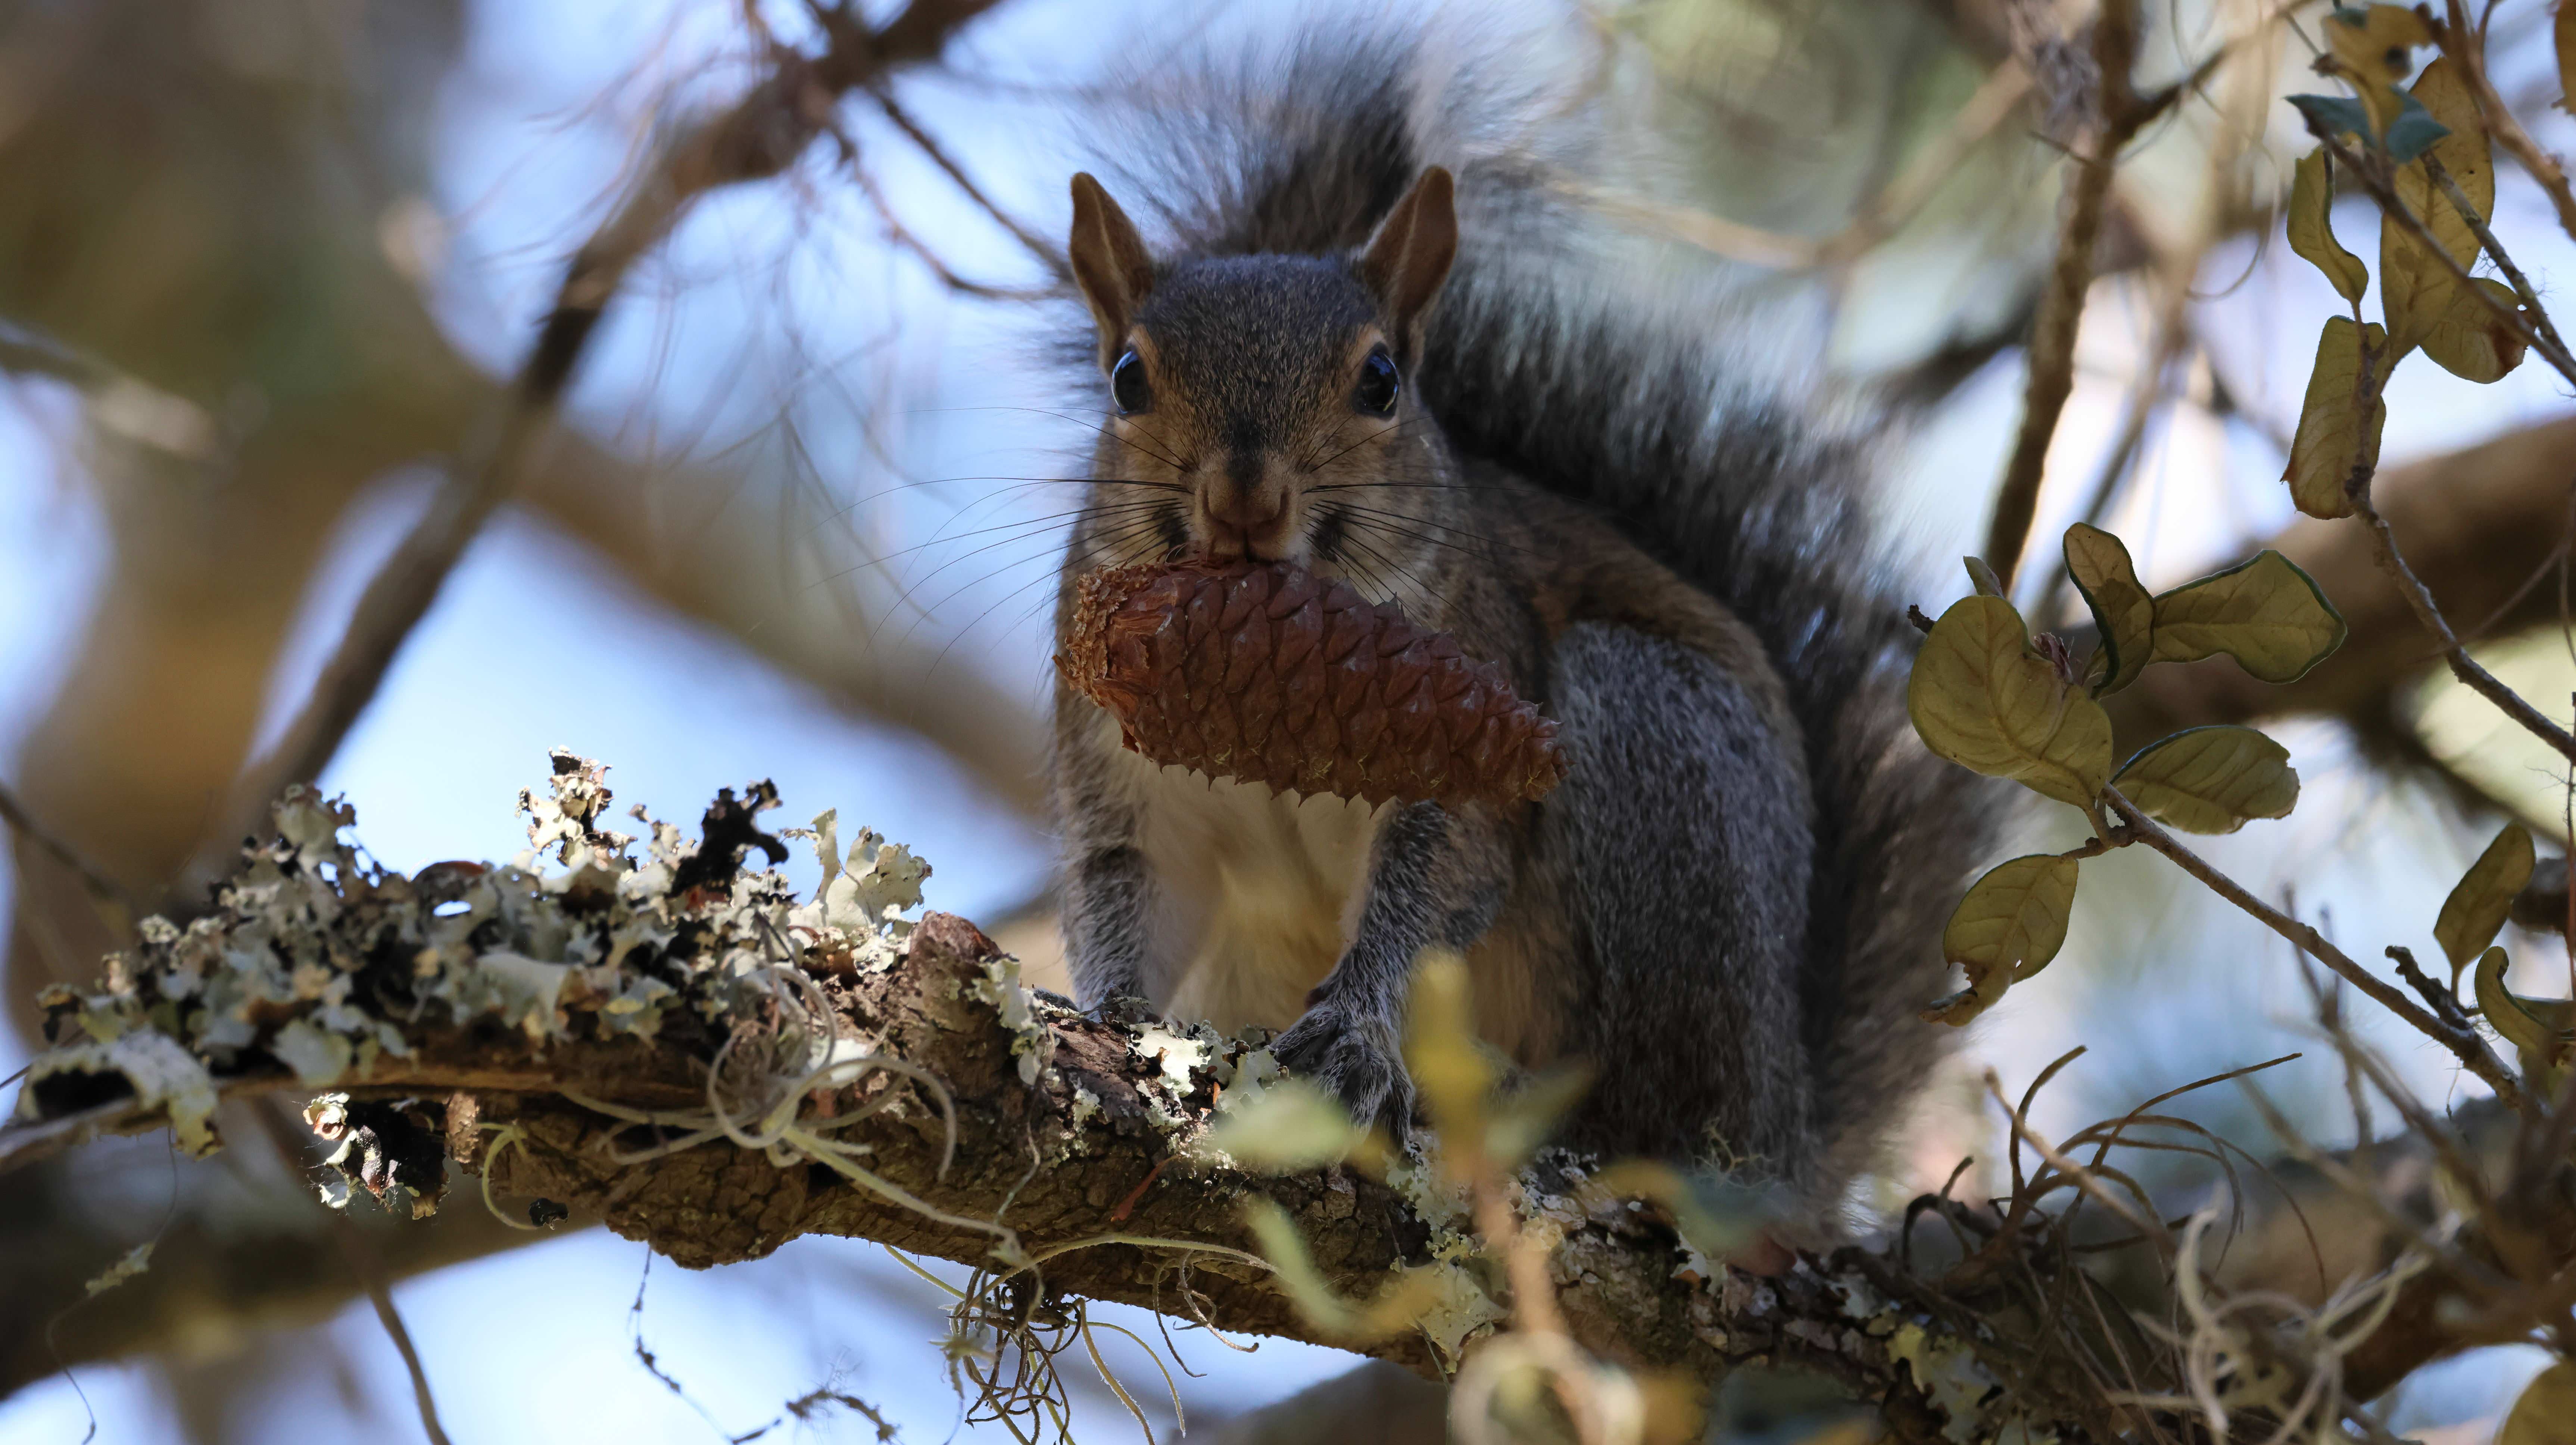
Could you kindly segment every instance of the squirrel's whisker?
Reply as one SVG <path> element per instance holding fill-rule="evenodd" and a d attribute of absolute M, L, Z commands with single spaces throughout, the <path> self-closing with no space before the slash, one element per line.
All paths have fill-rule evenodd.
<path fill-rule="evenodd" d="M 902 586 L 890 605 L 889 613 L 908 607 L 917 613 L 916 624 L 929 618 L 946 603 L 985 580 L 1043 555 L 1043 547 L 1053 546 L 1058 522 L 1065 517 L 1080 519 L 1092 516 L 1121 514 L 1170 505 L 1159 501 L 1110 504 L 987 530 L 1011 530 L 1016 533 L 952 558 Z M 1012 559 L 999 568 L 983 572 L 937 602 L 925 605 L 915 601 L 915 596 L 948 567 L 999 548 L 1032 542 L 1041 542 L 1041 551 L 1024 558 Z M 871 645 L 881 638 L 882 624 L 871 632 Z M 925 543 L 905 551 L 917 551 L 937 543 Z M 946 543 L 965 540 L 963 536 L 941 539 Z"/>
<path fill-rule="evenodd" d="M 1165 506 L 1170 504 L 1156 501 L 1094 505 L 944 536 L 936 534 L 916 544 L 871 557 L 847 567 L 830 572 L 808 584 L 808 588 L 884 565 L 920 551 L 961 542 L 998 531 L 1030 532 L 1051 527 L 1055 523 L 1111 510 Z M 1005 538 L 998 546 L 1017 539 Z"/>

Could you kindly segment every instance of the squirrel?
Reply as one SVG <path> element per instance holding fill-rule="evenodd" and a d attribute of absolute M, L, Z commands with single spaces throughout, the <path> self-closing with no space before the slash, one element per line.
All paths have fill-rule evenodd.
<path fill-rule="evenodd" d="M 1495 666 L 1557 721 L 1570 769 L 1547 798 L 1506 808 L 1302 797 L 1155 765 L 1122 748 L 1114 720 L 1059 680 L 1051 768 L 1067 957 L 1079 1004 L 1095 1009 L 1138 995 L 1166 1015 L 1272 1029 L 1280 1064 L 1401 1132 L 1413 1105 L 1399 1044 L 1410 966 L 1431 947 L 1465 956 L 1481 1035 L 1525 1068 L 1580 1059 L 1594 1075 L 1560 1142 L 1601 1154 L 1720 1164 L 1835 1213 L 1953 1032 L 1917 1018 L 1945 977 L 1939 925 L 1994 821 L 1970 774 L 1931 758 L 1911 734 L 1902 698 L 1913 633 L 1867 521 L 1868 440 L 1729 380 L 1690 316 L 1603 282 L 1583 255 L 1545 168 L 1522 150 L 1477 152 L 1456 104 L 1428 93 L 1405 46 L 1312 41 L 1202 115 L 1152 111 L 1195 173 L 1144 187 L 1157 244 L 1092 174 L 1073 176 L 1069 271 L 1091 320 L 1078 346 L 1100 409 L 1086 504 L 1067 545 L 1056 622 L 1062 643 L 1084 571 L 1134 561 L 1284 561 L 1342 579 Z"/>

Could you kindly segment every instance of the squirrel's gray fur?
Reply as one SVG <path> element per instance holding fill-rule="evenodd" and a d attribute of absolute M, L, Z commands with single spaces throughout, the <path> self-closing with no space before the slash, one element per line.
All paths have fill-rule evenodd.
<path fill-rule="evenodd" d="M 1905 719 L 1903 684 L 1915 637 L 1871 527 L 1866 429 L 1735 378 L 1688 281 L 1622 282 L 1644 251 L 1606 240 L 1561 188 L 1571 165 L 1594 181 L 1638 165 L 1610 127 L 1490 61 L 1452 65 L 1415 33 L 1310 37 L 1238 69 L 1161 70 L 1124 124 L 1104 118 L 1091 135 L 1114 194 L 1147 217 L 1152 280 L 1135 317 L 1100 308 L 1079 349 L 1105 423 L 1095 487 L 1108 512 L 1078 526 L 1064 571 L 1188 550 L 1208 487 L 1225 487 L 1191 447 L 1148 424 L 1226 426 L 1244 447 L 1285 447 L 1341 373 L 1343 339 L 1374 318 L 1406 361 L 1404 407 L 1356 463 L 1396 517 L 1361 545 L 1403 550 L 1401 568 L 1341 545 L 1322 487 L 1299 504 L 1295 544 L 1502 665 L 1561 722 L 1575 766 L 1559 792 L 1513 818 L 1264 799 L 1148 775 L 1080 696 L 1060 689 L 1056 777 L 1069 953 L 1084 1004 L 1139 990 L 1160 1005 L 1278 1026 L 1300 1006 L 1288 982 L 1213 978 L 1233 965 L 1197 952 L 1268 946 L 1265 858 L 1286 875 L 1364 849 L 1314 1007 L 1280 1043 L 1283 1057 L 1399 1123 L 1410 1098 L 1394 1054 L 1402 971 L 1424 943 L 1468 949 L 1502 1044 L 1524 1058 L 1585 1055 L 1597 1077 L 1571 1142 L 1599 1149 L 1743 1162 L 1793 1188 L 1820 1230 L 1935 1066 L 1951 1031 L 1916 1016 L 1943 989 L 1940 926 L 1995 823 L 1977 779 L 1924 753 Z M 1457 254 L 1413 354 L 1355 258 L 1431 165 L 1456 173 Z M 1121 351 L 1112 322 L 1151 337 L 1158 411 L 1123 423 L 1109 408 L 1104 369 Z M 1207 862 L 1226 829 L 1275 830 L 1270 843 Z"/>

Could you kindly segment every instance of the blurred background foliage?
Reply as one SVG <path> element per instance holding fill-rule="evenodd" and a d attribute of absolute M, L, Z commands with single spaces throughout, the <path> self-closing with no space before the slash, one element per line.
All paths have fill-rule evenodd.
<path fill-rule="evenodd" d="M 574 249 L 609 212 L 638 157 L 813 36 L 813 16 L 777 0 L 0 0 L 0 779 L 145 910 L 234 829 L 233 783 L 309 692 L 361 589 L 494 408 Z M 1032 306 L 1105 62 L 1335 22 L 1290 0 L 1004 0 L 929 62 L 841 102 L 832 133 L 779 179 L 710 197 L 630 276 L 574 382 L 565 425 L 467 555 L 322 779 L 359 808 L 359 838 L 394 867 L 516 851 L 510 801 L 556 743 L 611 762 L 621 798 L 687 821 L 717 786 L 774 776 L 798 818 L 835 806 L 932 858 L 931 905 L 977 916 L 1042 969 L 1054 951 L 1037 783 L 1053 558 L 1083 435 L 1037 345 L 1058 315 Z M 2305 683 L 2255 696 L 2206 665 L 2137 700 L 2123 734 L 2272 712 L 2308 787 L 2298 815 L 2212 844 L 2234 876 L 2352 941 L 2423 941 L 2440 897 L 2505 811 L 2564 841 L 2566 778 L 2449 683 L 2367 569 L 2293 514 L 2277 481 L 2329 287 L 2279 243 L 2278 223 L 2321 6 L 2178 0 L 2146 6 L 2138 82 L 2200 78 L 2120 165 L 2034 537 L 2091 513 L 2127 540 L 2152 587 L 2274 543 L 2305 561 L 2354 620 L 2353 645 Z M 1978 547 L 2020 405 L 2021 342 L 2053 251 L 2066 147 L 2084 117 L 2061 113 L 2077 0 L 1602 0 L 1576 9 L 1496 0 L 1441 7 L 1426 25 L 1529 27 L 1661 141 L 1661 169 L 1603 207 L 1678 267 L 1724 267 L 1743 297 L 1711 337 L 1788 384 L 1863 389 L 1895 405 L 1887 508 L 1929 610 L 1966 589 L 1951 560 Z M 405 1377 L 309 1187 L 240 1120 L 220 1161 L 183 1169 L 157 1140 L 103 1145 L 0 1181 L 0 1436 L 129 1440 L 253 1441 L 333 1427 L 414 1432 Z M 425 1226 L 358 1219 L 363 1251 L 389 1274 L 457 1440 L 738 1435 L 872 1438 L 857 1415 L 781 1413 L 822 1382 L 878 1403 L 912 1440 L 945 1437 L 957 1410 L 936 1363 L 933 1291 L 873 1250 L 825 1239 L 707 1277 L 655 1271 L 635 1311 L 641 1248 L 569 1226 L 536 1243 L 462 1207 Z M 2188 1079 L 2296 1048 L 2310 1007 L 2288 952 L 2153 859 L 2095 862 L 2066 955 L 1972 1034 L 1962 1070 L 1932 1087 L 1891 1200 L 1931 1186 L 1995 1141 L 1967 1082 L 1991 1064 L 2015 1090 L 2075 1042 L 2093 1050 L 2040 1104 L 2051 1134 Z M 2556 584 L 2516 591 L 2564 555 L 2576 409 L 2536 365 L 2483 388 L 2416 366 L 2394 383 L 2380 495 L 2447 608 L 2527 697 L 2576 688 Z M 23 837 L 7 871 L 6 1071 L 32 1047 L 36 990 L 92 971 L 123 918 Z M 1182 1396 L 1204 1421 L 1287 1395 L 1349 1361 L 1276 1343 L 1249 1357 L 1187 1332 Z M 2399 1427 L 2481 1441 L 2531 1363 L 2499 1350 L 2426 1372 L 2397 1407 Z M 2537 0 L 2504 0 L 2491 51 L 2497 85 L 2546 147 L 2574 149 Z M 2507 167 L 2495 223 L 2545 292 L 2576 260 L 2533 188 Z M 2353 1137 L 2339 1071 L 2311 1058 L 2269 1086 L 2322 1141 Z M 150 1274 L 75 1309 L 80 1283 L 145 1238 L 161 1241 Z M 2039 565 L 2018 592 L 2036 626 L 2080 615 Z M 2212 1091 L 2196 1117 L 2270 1153 L 2251 1112 Z M 2465 1095 L 2420 1040 L 2398 1055 L 2430 1098 Z M 2521 992 L 2547 995 L 2553 945 L 2523 939 Z M 1085 1438 L 1133 1427 L 1095 1391 Z M 688 1394 L 660 1389 L 635 1358 L 640 1337 Z"/>

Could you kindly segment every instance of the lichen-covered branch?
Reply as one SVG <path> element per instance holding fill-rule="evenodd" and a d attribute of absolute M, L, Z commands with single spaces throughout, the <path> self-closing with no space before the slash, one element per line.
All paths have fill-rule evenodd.
<path fill-rule="evenodd" d="M 1499 1264 L 1483 1259 L 1468 1211 L 1419 1165 L 1258 1175 L 1208 1147 L 1211 1124 L 1262 1096 L 1279 1075 L 1258 1042 L 1142 1019 L 1095 1019 L 1020 985 L 1016 964 L 961 918 L 903 919 L 927 866 L 866 833 L 845 857 L 830 814 L 805 831 L 828 880 L 810 899 L 737 855 L 786 856 L 757 818 L 774 800 L 764 785 L 717 799 L 698 844 L 657 823 L 642 853 L 603 825 L 608 796 L 596 764 L 558 754 L 551 798 L 524 798 L 533 848 L 508 864 L 438 863 L 409 876 L 376 870 L 341 835 L 351 812 L 298 789 L 280 809 L 278 840 L 251 852 L 212 910 L 182 930 L 154 920 L 94 993 L 49 992 L 49 1037 L 0 1140 L 0 1170 L 43 1156 L 90 1132 L 168 1127 L 193 1151 L 216 1147 L 210 1112 L 221 1095 L 284 1090 L 324 1094 L 309 1113 L 350 1183 L 406 1214 L 438 1207 L 455 1161 L 466 1180 L 445 1206 L 551 1219 L 568 1208 L 694 1268 L 759 1257 L 804 1233 L 858 1237 L 979 1267 L 1000 1317 L 1034 1318 L 1070 1296 L 1126 1301 L 1221 1327 L 1340 1343 L 1275 1284 L 1244 1215 L 1250 1200 L 1283 1206 L 1326 1287 L 1363 1302 L 1403 1280 L 1429 1302 L 1409 1330 L 1367 1348 L 1425 1373 L 1452 1370 L 1507 1318 L 1511 1289 Z M 1980 1267 L 1928 1284 L 1895 1258 L 1847 1249 L 1768 1279 L 1722 1269 L 1683 1244 L 1666 1214 L 1601 1190 L 1580 1161 L 1555 1159 L 1517 1184 L 1518 1232 L 1541 1242 L 1566 1333 L 1596 1357 L 1710 1378 L 1732 1361 L 1781 1357 L 1828 1371 L 1886 1407 L 1912 1440 L 2021 1422 L 2079 1430 L 2101 1406 L 2071 1364 L 2029 1340 L 1972 1328 L 1969 1318 L 2056 1266 Z"/>

